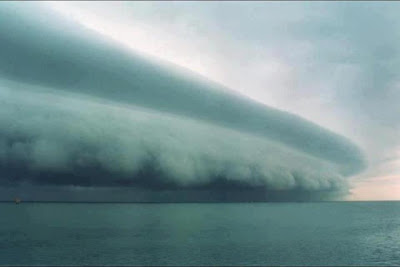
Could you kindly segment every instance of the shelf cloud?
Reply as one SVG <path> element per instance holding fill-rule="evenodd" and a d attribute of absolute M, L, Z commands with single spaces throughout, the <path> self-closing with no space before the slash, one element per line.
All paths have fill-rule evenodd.
<path fill-rule="evenodd" d="M 295 115 L 265 106 L 184 69 L 132 51 L 37 4 L 1 3 L 0 8 L 0 183 L 3 192 L 14 192 L 15 188 L 51 188 L 65 192 L 53 198 L 68 199 L 88 191 L 97 193 L 89 199 L 118 200 L 111 192 L 125 192 L 124 200 L 147 201 L 152 193 L 157 202 L 182 199 L 194 201 L 279 200 L 321 199 L 346 193 L 347 187 L 346 177 L 360 172 L 366 165 L 362 152 L 349 140 Z M 138 200 L 137 189 L 147 193 Z"/>

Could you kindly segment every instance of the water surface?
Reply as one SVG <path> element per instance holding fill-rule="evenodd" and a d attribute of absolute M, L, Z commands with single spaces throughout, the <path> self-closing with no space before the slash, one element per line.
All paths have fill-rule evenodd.
<path fill-rule="evenodd" d="M 10 203 L 0 203 L 0 265 L 29 264 L 74 265 L 269 265 L 400 265 L 400 202 L 326 202 L 322 203 L 238 203 L 216 204 L 112 204 L 24 203 L 17 205 Z"/>

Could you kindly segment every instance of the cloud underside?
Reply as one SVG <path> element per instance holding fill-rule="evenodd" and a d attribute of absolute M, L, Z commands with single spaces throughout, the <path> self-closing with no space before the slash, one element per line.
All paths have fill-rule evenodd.
<path fill-rule="evenodd" d="M 76 94 L 56 94 L 50 90 L 26 90 L 27 84 L 1 83 L 0 92 L 1 101 L 0 118 L 0 160 L 3 185 L 31 183 L 38 185 L 70 185 L 92 187 L 139 187 L 157 190 L 196 189 L 222 189 L 231 190 L 246 189 L 291 191 L 335 191 L 345 189 L 345 181 L 341 173 L 341 167 L 332 163 L 306 154 L 282 144 L 264 138 L 192 119 L 132 106 L 126 106 L 93 98 L 83 97 Z"/>
<path fill-rule="evenodd" d="M 129 195 L 126 200 L 151 199 L 159 201 L 184 200 L 190 201 L 269 200 L 321 199 L 346 192 L 346 177 L 361 170 L 364 165 L 362 153 L 347 139 L 293 115 L 261 105 L 193 75 L 179 71 L 168 65 L 158 65 L 121 48 L 79 28 L 62 21 L 59 28 L 44 24 L 36 18 L 17 20 L 19 12 L 7 13 L 0 8 L 0 32 L 3 38 L 0 47 L 0 184 L 4 193 L 19 187 L 34 193 L 37 188 L 54 188 L 61 193 L 50 198 L 68 199 L 72 196 L 77 199 L 97 188 L 97 195 L 90 199 L 114 200 L 116 191 Z"/>

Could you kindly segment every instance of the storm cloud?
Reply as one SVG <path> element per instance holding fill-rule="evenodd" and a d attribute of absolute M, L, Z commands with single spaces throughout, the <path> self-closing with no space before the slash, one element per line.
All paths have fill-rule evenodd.
<path fill-rule="evenodd" d="M 102 189 L 118 188 L 123 191 L 133 188 L 168 195 L 161 201 L 177 199 L 180 193 L 186 200 L 200 192 L 194 200 L 221 200 L 218 196 L 234 192 L 223 200 L 275 200 L 313 198 L 322 199 L 327 196 L 346 192 L 346 177 L 360 172 L 365 166 L 362 153 L 350 140 L 292 114 L 265 106 L 184 69 L 135 52 L 71 21 L 38 4 L 2 3 L 0 9 L 0 183 L 3 188 L 39 186 L 62 188 L 67 191 L 71 188 L 98 188 L 103 200 L 112 199 Z"/>

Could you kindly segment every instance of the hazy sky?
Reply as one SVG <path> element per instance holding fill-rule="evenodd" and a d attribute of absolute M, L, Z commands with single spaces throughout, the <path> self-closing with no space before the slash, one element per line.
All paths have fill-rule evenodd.
<path fill-rule="evenodd" d="M 398 72 L 400 65 L 399 49 L 400 31 L 400 3 L 394 2 L 227 2 L 179 2 L 90 2 L 51 3 L 60 11 L 70 15 L 88 27 L 114 38 L 132 48 L 167 60 L 188 68 L 244 94 L 260 102 L 300 115 L 336 132 L 341 133 L 357 143 L 366 153 L 370 167 L 361 174 L 351 179 L 353 194 L 349 199 L 400 199 L 400 99 L 400 78 Z"/>
<path fill-rule="evenodd" d="M 54 2 L 23 4 L 1 3 L 0 8 L 0 31 L 3 40 L 0 44 L 0 93 L 2 101 L 0 112 L 0 190 L 3 195 L 19 194 L 13 186 L 19 183 L 24 192 L 44 196 L 78 200 L 83 195 L 92 195 L 92 199 L 125 195 L 127 200 L 150 199 L 157 201 L 172 200 L 182 194 L 182 199 L 246 200 L 264 198 L 266 192 L 270 200 L 325 199 L 325 194 L 344 195 L 353 200 L 400 199 L 400 107 L 400 80 L 396 71 L 400 65 L 397 53 L 400 22 L 396 15 L 400 9 L 398 3 L 346 2 L 180 2 Z M 133 191 L 136 186 L 164 191 L 164 195 Z M 208 81 L 173 66 L 168 61 L 204 76 Z M 310 123 L 292 115 L 271 109 L 267 106 L 290 112 L 314 122 Z M 124 45 L 126 49 L 114 44 L 110 39 Z M 250 97 L 254 102 L 244 98 L 234 92 Z M 173 190 L 188 188 L 187 192 Z"/>

